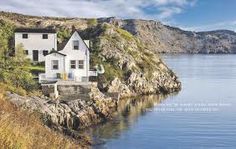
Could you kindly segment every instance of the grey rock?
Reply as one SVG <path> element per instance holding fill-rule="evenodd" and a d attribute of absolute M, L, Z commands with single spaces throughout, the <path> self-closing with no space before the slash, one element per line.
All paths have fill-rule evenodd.
<path fill-rule="evenodd" d="M 94 84 L 91 89 L 90 95 L 90 99 L 86 99 L 86 101 L 82 99 L 71 100 L 63 101 L 47 101 L 43 99 L 36 97 L 23 97 L 13 93 L 9 93 L 7 94 L 9 101 L 17 106 L 30 111 L 36 111 L 42 114 L 45 123 L 52 127 L 56 127 L 57 128 L 62 127 L 74 129 L 80 129 L 106 120 L 112 118 L 112 115 L 116 108 L 117 100 L 107 97 L 97 89 L 97 88 Z"/>

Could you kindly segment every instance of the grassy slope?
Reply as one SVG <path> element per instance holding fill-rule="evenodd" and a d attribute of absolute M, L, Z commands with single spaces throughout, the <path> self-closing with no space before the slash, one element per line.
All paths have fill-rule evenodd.
<path fill-rule="evenodd" d="M 19 109 L 10 103 L 4 96 L 5 91 L 8 90 L 23 95 L 29 94 L 23 88 L 15 86 L 6 82 L 1 81 L 0 84 L 0 148 L 28 149 L 29 148 L 47 148 L 51 149 L 56 148 L 85 148 L 85 146 L 81 146 L 82 142 L 76 142 L 73 140 L 68 138 L 61 134 L 55 132 L 44 126 L 40 119 L 38 115 L 27 112 Z M 0 19 L 0 53 L 1 58 L 6 50 L 8 54 L 12 52 L 12 43 L 10 42 L 13 36 L 13 31 L 15 27 L 14 22 L 10 23 L 5 19 Z M 45 68 L 40 65 L 32 65 L 27 67 L 32 73 L 37 72 L 43 72 Z M 2 69 L 0 66 L 0 72 Z"/>
<path fill-rule="evenodd" d="M 83 148 L 74 142 L 74 141 L 67 138 L 61 134 L 59 134 L 43 126 L 43 125 L 40 120 L 36 114 L 29 114 L 28 112 L 20 110 L 11 104 L 5 99 L 4 94 L 3 84 L 1 84 L 0 97 L 0 147 L 3 148 L 19 148 L 23 149 L 30 148 L 46 148 L 50 149 L 57 148 Z"/>

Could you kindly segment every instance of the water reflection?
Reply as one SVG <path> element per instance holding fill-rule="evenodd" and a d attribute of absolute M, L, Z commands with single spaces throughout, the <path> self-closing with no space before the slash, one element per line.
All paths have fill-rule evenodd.
<path fill-rule="evenodd" d="M 235 92 L 236 84 L 236 59 L 235 55 L 180 55 L 178 56 L 166 56 L 165 59 L 169 67 L 173 69 L 180 78 L 182 85 L 182 90 L 177 96 L 169 97 L 165 101 L 166 97 L 160 96 L 152 96 L 130 99 L 121 101 L 116 118 L 112 121 L 98 126 L 93 129 L 89 129 L 88 132 L 95 140 L 102 140 L 105 144 L 96 145 L 94 148 L 111 148 L 115 149 L 128 148 L 133 149 L 140 148 L 144 149 L 157 148 L 179 148 L 183 149 L 196 148 L 235 148 L 236 144 L 235 140 L 236 136 L 236 118 L 235 114 L 236 110 L 236 96 Z M 159 112 L 162 106 L 157 104 L 161 103 L 166 104 L 170 104 L 201 103 L 205 104 L 214 103 L 227 103 L 232 106 L 221 108 L 217 111 L 213 112 Z"/>
<path fill-rule="evenodd" d="M 144 115 L 151 109 L 160 103 L 167 98 L 167 95 L 152 95 L 148 96 L 145 96 L 127 99 L 120 100 L 117 112 L 115 115 L 114 119 L 105 123 L 99 125 L 95 127 L 90 128 L 85 132 L 94 139 L 93 140 L 96 149 L 104 143 L 109 139 L 115 139 L 119 137 L 121 133 L 122 133 L 130 128 L 129 127 L 135 124 L 139 117 Z M 175 95 L 176 94 L 172 94 L 171 96 Z"/>

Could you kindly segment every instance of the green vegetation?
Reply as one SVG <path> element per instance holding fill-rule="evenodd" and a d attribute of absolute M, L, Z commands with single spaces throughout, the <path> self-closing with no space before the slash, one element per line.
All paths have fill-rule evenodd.
<path fill-rule="evenodd" d="M 103 23 L 102 25 L 102 29 L 105 31 L 110 28 L 111 28 L 111 25 L 107 23 Z"/>
<path fill-rule="evenodd" d="M 127 31 L 123 29 L 119 28 L 117 28 L 116 31 L 125 39 L 129 41 L 134 39 L 133 35 Z"/>
<path fill-rule="evenodd" d="M 0 89 L 0 126 L 0 147 L 7 149 L 27 149 L 32 148 L 39 149 L 43 148 L 48 149 L 66 149 L 79 148 L 83 148 L 74 141 L 69 139 L 61 134 L 55 132 L 51 130 L 44 127 L 39 117 L 41 117 L 35 113 L 30 113 L 17 108 L 7 101 L 4 95 L 7 89 L 8 85 L 0 83 L 1 88 Z"/>
<path fill-rule="evenodd" d="M 33 75 L 31 74 L 29 69 L 28 69 L 31 65 L 29 60 L 25 58 L 25 55 L 24 55 L 22 46 L 20 46 L 15 50 L 17 51 L 14 57 L 10 57 L 4 58 L 0 57 L 0 70 L 1 68 L 0 75 L 0 82 L 3 82 L 9 85 L 9 86 L 13 86 L 20 89 L 23 89 L 27 91 L 31 91 L 37 89 L 37 85 L 35 81 L 33 79 Z"/>
<path fill-rule="evenodd" d="M 12 51 L 12 49 L 10 49 L 10 42 L 14 34 L 14 28 L 15 28 L 13 24 L 8 23 L 3 20 L 0 19 L 0 55 L 2 58 L 6 58 L 6 56 L 8 56 Z"/>
<path fill-rule="evenodd" d="M 88 19 L 87 23 L 88 27 L 92 27 L 97 25 L 97 19 L 93 18 L 92 19 Z"/>
<path fill-rule="evenodd" d="M 116 77 L 120 78 L 122 80 L 126 79 L 127 74 L 131 73 L 130 72 L 130 71 L 135 72 L 142 72 L 146 78 L 152 78 L 152 75 L 155 69 L 158 69 L 158 61 L 155 60 L 155 58 L 154 54 L 146 49 L 142 42 L 141 42 L 129 32 L 120 28 L 118 28 L 106 23 L 105 22 L 102 26 L 103 32 L 100 37 L 93 41 L 94 45 L 92 48 L 93 50 L 91 54 L 91 66 L 93 66 L 97 64 L 101 64 L 105 67 L 105 72 L 103 76 L 105 80 L 110 81 L 114 79 Z M 126 70 L 127 68 L 122 66 L 122 68 L 121 69 L 118 65 L 119 60 L 114 57 L 110 58 L 105 57 L 107 56 L 102 56 L 101 53 L 103 52 L 103 48 L 109 48 L 122 53 L 120 54 L 127 54 L 128 56 L 132 56 L 134 61 L 136 65 L 134 65 L 129 69 L 131 70 Z M 106 45 L 100 45 L 99 41 L 101 41 L 107 44 L 106 47 L 102 47 Z"/>
<path fill-rule="evenodd" d="M 117 65 L 116 66 L 117 62 L 116 60 L 104 60 L 104 61 L 98 56 L 98 52 L 97 54 L 96 52 L 91 54 L 91 66 L 94 66 L 98 64 L 102 64 L 103 65 L 105 70 L 104 77 L 105 81 L 107 82 L 112 81 L 115 77 L 122 78 L 123 78 L 123 72 Z"/>
<path fill-rule="evenodd" d="M 108 82 L 112 80 L 116 77 L 121 78 L 123 78 L 123 70 L 119 68 L 118 64 L 118 60 L 114 59 L 103 59 L 100 55 L 102 49 L 101 48 L 99 45 L 100 39 L 98 39 L 93 41 L 92 52 L 90 56 L 90 63 L 91 67 L 92 67 L 98 64 L 102 64 L 104 66 L 105 72 L 103 75 L 105 81 Z"/>
<path fill-rule="evenodd" d="M 31 65 L 29 60 L 25 58 L 25 56 L 22 45 L 19 45 L 16 50 L 15 55 L 16 56 L 10 56 L 12 52 L 12 50 L 9 45 L 10 45 L 9 41 L 13 36 L 14 30 L 14 26 L 11 24 L 1 20 L 0 23 L 0 75 L 0 82 L 7 84 L 10 91 L 13 91 L 18 93 L 22 95 L 26 95 L 26 91 L 32 91 L 36 89 L 37 89 L 37 83 L 33 80 L 33 76 L 30 72 L 30 69 Z"/>
<path fill-rule="evenodd" d="M 67 28 L 60 28 L 58 32 L 57 33 L 57 37 L 61 42 L 70 38 L 71 34 L 71 31 Z"/>
<path fill-rule="evenodd" d="M 34 95 L 38 94 L 38 86 L 36 82 L 33 78 L 32 71 L 44 71 L 43 65 L 31 65 L 30 60 L 26 59 L 22 45 L 18 45 L 15 53 L 12 48 L 13 43 L 11 43 L 14 33 L 14 25 L 0 19 L 0 106 L 0 147 L 3 148 L 15 149 L 40 148 L 61 148 L 65 149 L 78 148 L 83 148 L 72 140 L 45 127 L 42 122 L 39 115 L 35 113 L 31 113 L 21 110 L 17 108 L 8 101 L 5 96 L 6 91 L 10 91 L 22 95 Z M 66 31 L 58 36 L 66 37 Z"/>
<path fill-rule="evenodd" d="M 33 65 L 27 68 L 30 69 L 32 71 L 44 72 L 45 71 L 45 67 L 40 65 Z"/>

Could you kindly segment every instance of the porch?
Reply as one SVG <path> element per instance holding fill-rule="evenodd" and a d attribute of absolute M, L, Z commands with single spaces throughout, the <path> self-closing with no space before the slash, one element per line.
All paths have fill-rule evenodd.
<path fill-rule="evenodd" d="M 91 80 L 88 78 L 93 77 L 97 77 L 98 74 L 97 71 L 92 70 L 88 72 L 88 76 L 84 76 L 80 77 L 74 76 L 69 73 L 57 73 L 55 77 L 51 78 L 53 77 L 47 77 L 45 73 L 43 73 L 39 74 L 39 82 L 40 84 L 45 83 L 52 83 L 59 82 L 65 84 L 73 84 L 75 83 L 82 84 L 80 83 L 85 84 L 89 84 L 87 83 Z"/>

